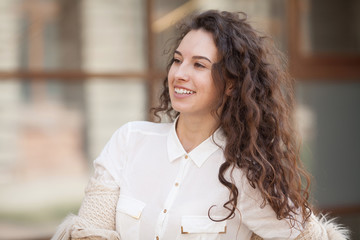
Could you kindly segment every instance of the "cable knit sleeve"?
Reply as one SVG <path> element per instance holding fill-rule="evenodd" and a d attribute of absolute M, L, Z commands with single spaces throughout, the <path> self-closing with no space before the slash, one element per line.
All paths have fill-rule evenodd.
<path fill-rule="evenodd" d="M 59 226 L 57 231 L 51 240 L 89 239 L 93 240 L 98 239 L 119 240 L 120 238 L 119 234 L 115 231 L 115 215 L 116 205 L 119 194 L 119 188 L 116 184 L 110 185 L 108 182 L 105 186 L 102 181 L 92 178 L 89 183 L 88 187 L 86 189 L 86 193 L 78 214 L 77 216 L 73 215 L 68 216 L 63 223 Z"/>
<path fill-rule="evenodd" d="M 121 181 L 121 174 L 126 162 L 126 144 L 128 136 L 127 131 L 127 124 L 115 132 L 110 140 L 106 145 L 98 158 L 94 162 L 94 166 L 95 174 L 90 180 L 85 192 L 85 197 L 81 205 L 78 215 L 69 215 L 58 228 L 51 240 L 89 239 L 93 240 L 98 239 L 119 240 L 120 236 L 115 230 L 116 205 L 118 200 L 120 190 L 119 186 Z"/>

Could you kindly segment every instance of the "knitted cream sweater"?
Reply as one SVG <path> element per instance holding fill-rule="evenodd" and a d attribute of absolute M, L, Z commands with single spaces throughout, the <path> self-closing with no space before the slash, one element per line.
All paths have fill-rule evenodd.
<path fill-rule="evenodd" d="M 119 187 L 115 185 L 104 184 L 94 179 L 91 179 L 85 191 L 85 197 L 79 211 L 78 216 L 72 215 L 68 216 L 58 228 L 57 231 L 51 240 L 61 240 L 80 239 L 84 240 L 89 239 L 93 240 L 97 239 L 116 240 L 120 240 L 120 236 L 115 230 L 115 221 L 116 207 L 119 194 Z"/>
<path fill-rule="evenodd" d="M 116 206 L 119 194 L 119 187 L 115 185 L 104 184 L 94 179 L 91 179 L 85 192 L 85 197 L 78 214 L 78 216 L 72 215 L 68 216 L 58 228 L 57 231 L 51 240 L 68 240 L 72 239 L 91 240 L 120 240 L 120 236 L 115 230 L 115 224 Z M 319 218 L 315 217 L 311 217 L 302 233 L 295 240 L 349 240 L 348 230 L 338 225 L 332 220 L 328 220 L 324 217 Z M 262 238 L 253 233 L 251 240 L 262 240 Z"/>

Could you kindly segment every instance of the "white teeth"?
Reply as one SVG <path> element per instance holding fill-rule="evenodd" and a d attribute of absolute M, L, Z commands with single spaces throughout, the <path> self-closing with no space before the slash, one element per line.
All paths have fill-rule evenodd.
<path fill-rule="evenodd" d="M 195 92 L 193 91 L 187 90 L 185 89 L 175 88 L 175 92 L 179 94 L 192 94 Z"/>

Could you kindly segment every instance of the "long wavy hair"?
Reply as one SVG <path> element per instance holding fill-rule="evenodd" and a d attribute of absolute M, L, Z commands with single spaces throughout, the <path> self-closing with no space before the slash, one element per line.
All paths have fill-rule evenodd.
<path fill-rule="evenodd" d="M 178 27 L 179 35 L 175 44 L 175 49 L 187 33 L 192 30 L 202 29 L 212 34 L 218 51 L 219 61 L 212 66 L 212 74 L 215 85 L 219 91 L 218 102 L 213 112 L 218 115 L 221 127 L 226 138 L 226 145 L 224 149 L 225 161 L 220 167 L 218 177 L 220 182 L 230 190 L 229 199 L 223 206 L 231 211 L 228 216 L 220 221 L 233 217 L 235 213 L 239 191 L 234 183 L 229 181 L 225 177 L 225 173 L 239 167 L 245 174 L 251 186 L 258 189 L 262 193 L 263 201 L 262 206 L 269 204 L 276 213 L 278 219 L 290 219 L 291 224 L 294 228 L 295 215 L 299 214 L 299 209 L 303 217 L 301 223 L 305 223 L 311 214 L 311 210 L 308 203 L 310 179 L 303 167 L 299 158 L 299 142 L 295 133 L 293 113 L 295 103 L 294 98 L 294 82 L 286 70 L 286 63 L 282 55 L 274 46 L 268 37 L 263 36 L 253 29 L 247 21 L 246 13 L 233 13 L 222 11 L 211 10 L 193 16 Z M 169 94 L 168 79 L 165 78 L 159 106 L 153 109 L 155 116 L 159 117 L 160 112 L 166 113 L 172 120 L 179 114 L 172 109 Z M 170 60 L 168 66 L 168 71 L 174 61 Z M 215 111 L 221 107 L 221 112 Z"/>

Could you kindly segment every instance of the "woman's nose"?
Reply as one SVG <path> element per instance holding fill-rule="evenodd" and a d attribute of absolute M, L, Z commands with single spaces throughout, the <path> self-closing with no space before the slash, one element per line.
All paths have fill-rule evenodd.
<path fill-rule="evenodd" d="M 189 80 L 189 71 L 188 66 L 187 66 L 183 63 L 181 64 L 180 64 L 176 70 L 175 75 L 175 77 L 177 80 L 181 80 L 185 81 Z"/>

